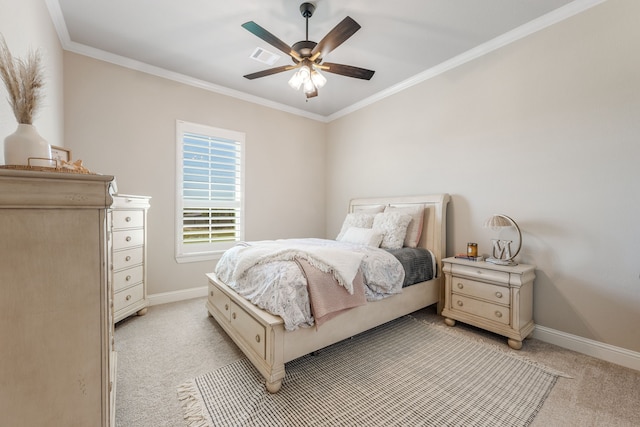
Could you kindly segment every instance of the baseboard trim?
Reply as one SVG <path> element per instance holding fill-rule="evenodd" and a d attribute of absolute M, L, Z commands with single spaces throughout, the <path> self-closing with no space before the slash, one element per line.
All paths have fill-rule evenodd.
<path fill-rule="evenodd" d="M 183 290 L 167 292 L 163 293 L 151 294 L 147 296 L 148 301 L 150 306 L 151 306 L 181 301 L 195 298 L 206 297 L 208 286 L 204 286 L 202 287 L 192 288 Z"/>
<path fill-rule="evenodd" d="M 600 342 L 537 325 L 533 333 L 534 338 L 574 351 L 635 370 L 640 371 L 640 353 Z"/>

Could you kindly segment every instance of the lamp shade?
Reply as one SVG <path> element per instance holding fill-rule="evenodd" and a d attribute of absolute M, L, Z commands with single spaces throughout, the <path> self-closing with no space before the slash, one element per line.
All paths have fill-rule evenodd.
<path fill-rule="evenodd" d="M 484 226 L 486 228 L 490 228 L 494 230 L 497 230 L 503 227 L 508 227 L 514 225 L 515 223 L 514 221 L 509 219 L 505 215 L 494 214 L 485 221 Z"/>

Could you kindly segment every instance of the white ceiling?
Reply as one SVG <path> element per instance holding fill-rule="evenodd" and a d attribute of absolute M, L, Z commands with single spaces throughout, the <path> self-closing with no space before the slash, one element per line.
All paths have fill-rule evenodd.
<path fill-rule="evenodd" d="M 284 54 L 241 27 L 244 22 L 254 21 L 289 45 L 305 39 L 305 21 L 299 10 L 301 0 L 46 0 L 64 49 L 160 75 L 321 120 L 328 120 L 408 86 L 417 81 L 468 60 L 580 12 L 602 0 L 316 0 L 316 12 L 309 21 L 309 39 L 317 42 L 347 15 L 363 27 L 324 59 L 330 62 L 351 65 L 377 71 L 369 81 L 325 73 L 328 81 L 317 97 L 307 100 L 301 91 L 296 92 L 286 84 L 293 70 L 253 80 L 242 78 L 245 74 L 292 63 Z M 282 56 L 274 65 L 262 64 L 249 57 L 257 46 Z"/>

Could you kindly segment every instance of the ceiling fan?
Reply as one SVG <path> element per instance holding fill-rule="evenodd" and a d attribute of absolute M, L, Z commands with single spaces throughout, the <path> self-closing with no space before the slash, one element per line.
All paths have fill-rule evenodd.
<path fill-rule="evenodd" d="M 309 40 L 308 33 L 308 22 L 315 9 L 315 5 L 309 2 L 301 3 L 300 10 L 301 14 L 306 20 L 306 39 L 295 43 L 291 47 L 252 20 L 241 25 L 250 32 L 288 55 L 292 58 L 294 65 L 281 66 L 245 75 L 244 77 L 251 80 L 294 69 L 298 69 L 289 82 L 290 86 L 296 90 L 302 87 L 307 98 L 318 96 L 318 91 L 326 82 L 326 78 L 320 74 L 320 70 L 349 77 L 370 80 L 376 71 L 374 71 L 348 65 L 325 62 L 322 61 L 328 54 L 348 39 L 362 27 L 348 15 L 337 25 L 318 43 Z"/>

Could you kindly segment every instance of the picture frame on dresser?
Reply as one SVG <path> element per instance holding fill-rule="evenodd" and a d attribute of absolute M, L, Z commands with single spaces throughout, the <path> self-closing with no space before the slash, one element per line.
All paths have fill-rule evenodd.
<path fill-rule="evenodd" d="M 67 148 L 51 145 L 51 155 L 52 160 L 59 161 L 71 162 L 72 156 L 71 150 L 65 149 Z"/>

